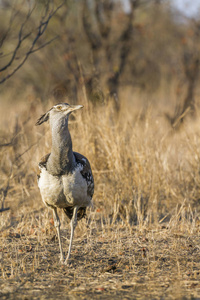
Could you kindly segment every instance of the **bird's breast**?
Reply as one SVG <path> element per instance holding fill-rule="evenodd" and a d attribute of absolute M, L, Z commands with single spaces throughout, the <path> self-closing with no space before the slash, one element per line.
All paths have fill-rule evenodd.
<path fill-rule="evenodd" d="M 91 200 L 88 196 L 87 190 L 88 188 L 87 182 L 81 173 L 82 169 L 82 165 L 77 165 L 73 172 L 67 175 L 63 175 L 62 177 L 63 187 L 63 191 L 66 198 L 68 202 L 73 203 L 73 205 L 87 206 L 89 205 Z"/>
<path fill-rule="evenodd" d="M 65 175 L 59 176 L 54 176 L 49 173 L 45 168 L 42 168 L 38 184 L 42 197 L 44 203 L 51 206 L 62 208 L 69 206 L 79 205 L 83 207 L 83 206 L 87 206 L 90 204 L 91 198 L 88 196 L 87 191 L 88 186 L 86 181 L 83 177 L 81 173 L 81 165 L 77 165 L 73 172 Z"/>

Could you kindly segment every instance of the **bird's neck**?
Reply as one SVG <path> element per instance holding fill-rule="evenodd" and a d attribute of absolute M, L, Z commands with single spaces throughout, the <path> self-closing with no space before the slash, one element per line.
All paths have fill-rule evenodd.
<path fill-rule="evenodd" d="M 72 142 L 69 130 L 68 129 L 68 119 L 62 119 L 57 122 L 50 124 L 52 133 L 52 142 L 51 153 L 47 163 L 47 171 L 53 175 L 61 175 L 67 173 L 68 173 L 72 170 L 74 166 L 75 160 L 72 149 Z"/>

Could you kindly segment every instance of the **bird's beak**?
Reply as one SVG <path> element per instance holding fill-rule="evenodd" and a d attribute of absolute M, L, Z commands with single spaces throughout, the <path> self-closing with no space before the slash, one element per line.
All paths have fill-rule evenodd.
<path fill-rule="evenodd" d="M 70 110 L 71 112 L 79 109 L 83 108 L 83 105 L 70 105 Z"/>

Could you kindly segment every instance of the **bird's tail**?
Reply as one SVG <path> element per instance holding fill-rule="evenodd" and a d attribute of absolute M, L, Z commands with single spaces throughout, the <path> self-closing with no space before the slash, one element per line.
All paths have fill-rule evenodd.
<path fill-rule="evenodd" d="M 77 219 L 78 221 L 82 219 L 82 218 L 86 216 L 86 207 L 80 207 L 78 210 L 77 215 Z M 74 208 L 72 207 L 67 207 L 62 209 L 64 210 L 64 211 L 67 216 L 71 221 L 73 214 L 73 212 Z"/>

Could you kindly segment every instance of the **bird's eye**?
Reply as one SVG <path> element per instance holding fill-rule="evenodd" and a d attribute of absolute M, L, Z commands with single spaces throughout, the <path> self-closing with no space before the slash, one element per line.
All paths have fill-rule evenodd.
<path fill-rule="evenodd" d="M 62 109 L 62 105 L 61 107 L 60 105 L 56 107 L 59 111 L 60 110 Z"/>

